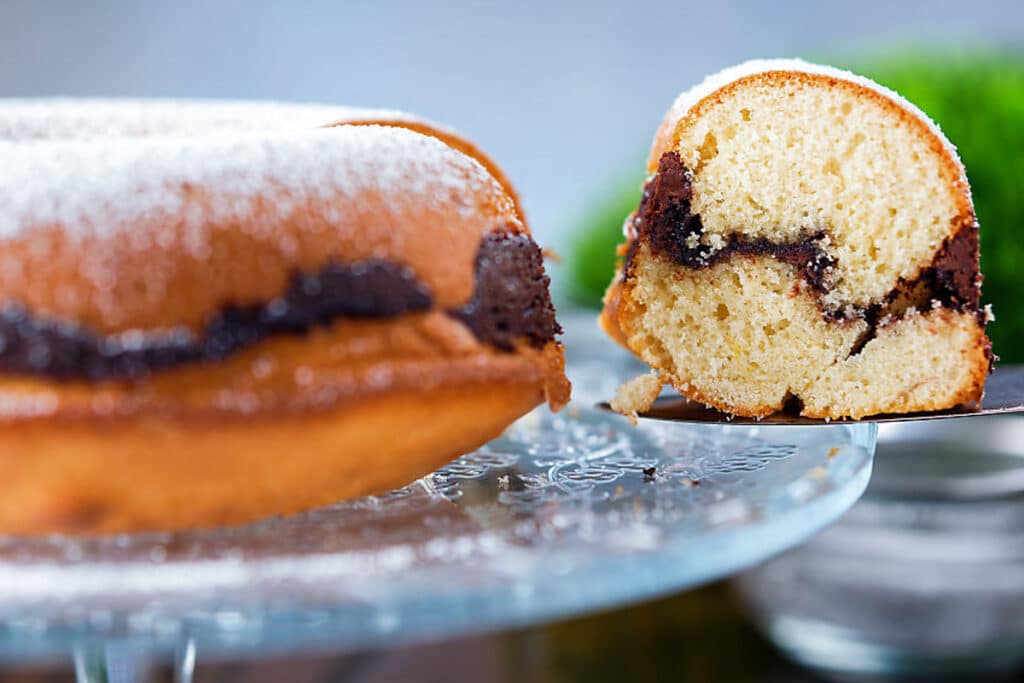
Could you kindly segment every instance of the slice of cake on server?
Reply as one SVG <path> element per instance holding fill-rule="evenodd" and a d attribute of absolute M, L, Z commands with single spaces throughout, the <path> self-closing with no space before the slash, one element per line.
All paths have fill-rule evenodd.
<path fill-rule="evenodd" d="M 851 73 L 794 60 L 753 61 L 720 72 L 679 97 L 657 132 L 648 165 L 649 176 L 639 208 L 627 220 L 622 265 L 607 293 L 601 323 L 609 334 L 652 366 L 662 379 L 690 398 L 739 416 L 764 416 L 790 407 L 811 418 L 838 418 L 944 409 L 980 401 L 993 358 L 984 329 L 992 314 L 980 304 L 978 226 L 965 173 L 952 145 L 922 111 L 892 92 Z"/>

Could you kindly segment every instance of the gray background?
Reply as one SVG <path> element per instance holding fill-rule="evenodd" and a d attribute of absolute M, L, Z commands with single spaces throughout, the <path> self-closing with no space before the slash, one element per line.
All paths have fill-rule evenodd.
<path fill-rule="evenodd" d="M 0 96 L 57 94 L 267 98 L 403 108 L 452 125 L 472 136 L 503 165 L 521 190 L 535 231 L 542 240 L 563 246 L 565 233 L 578 223 L 586 205 L 622 177 L 642 178 L 641 160 L 659 119 L 677 93 L 707 73 L 748 57 L 849 55 L 913 43 L 971 46 L 1024 43 L 1024 3 L 1008 1 L 943 3 L 866 0 L 852 3 L 740 2 L 507 2 L 503 3 L 343 2 L 93 2 L 0 0 Z"/>

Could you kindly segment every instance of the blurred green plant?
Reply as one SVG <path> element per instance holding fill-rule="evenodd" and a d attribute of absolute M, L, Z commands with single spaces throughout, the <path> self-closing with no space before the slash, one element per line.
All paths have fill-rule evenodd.
<path fill-rule="evenodd" d="M 947 136 L 957 147 L 966 168 L 980 225 L 984 301 L 992 304 L 998 320 L 988 328 L 995 352 L 1008 362 L 1024 362 L 1024 291 L 1020 277 L 1024 267 L 1024 193 L 1020 190 L 1024 177 L 1024 54 L 1002 53 L 945 56 L 937 59 L 918 52 L 896 58 L 851 62 L 846 65 L 901 93 L 937 121 Z"/>
<path fill-rule="evenodd" d="M 638 175 L 630 181 L 622 181 L 589 211 L 583 222 L 577 238 L 572 245 L 567 265 L 570 275 L 571 286 L 570 293 L 575 302 L 585 306 L 596 307 L 600 306 L 603 294 L 610 281 L 616 265 L 616 247 L 624 241 L 623 225 L 627 216 L 637 208 L 641 196 L 643 176 L 643 166 L 637 165 Z"/>
<path fill-rule="evenodd" d="M 938 54 L 919 51 L 874 58 L 843 60 L 839 65 L 869 77 L 901 93 L 936 120 L 958 148 L 967 170 L 981 229 L 982 269 L 985 277 L 983 301 L 993 304 L 997 319 L 989 328 L 995 352 L 1006 362 L 1024 362 L 1024 286 L 1020 285 L 1024 270 L 1024 150 L 1024 53 L 1009 52 Z M 622 241 L 621 228 L 624 218 L 639 202 L 639 179 L 634 179 L 610 195 L 610 199 L 600 203 L 589 220 L 582 225 L 569 256 L 573 298 L 583 305 L 598 305 L 615 268 L 615 245 Z"/>

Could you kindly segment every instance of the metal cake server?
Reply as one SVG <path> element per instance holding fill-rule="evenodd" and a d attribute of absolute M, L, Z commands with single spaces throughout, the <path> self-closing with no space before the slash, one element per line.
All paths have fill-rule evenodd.
<path fill-rule="evenodd" d="M 981 407 L 961 407 L 940 411 L 905 414 L 885 414 L 862 418 L 859 422 L 887 423 L 1002 414 L 1024 413 L 1024 365 L 1007 365 L 997 367 L 988 379 Z M 638 418 L 689 423 L 712 423 L 750 425 L 814 425 L 827 424 L 825 420 L 808 418 L 796 415 L 777 414 L 759 419 L 746 417 L 733 416 L 677 395 L 660 396 L 648 411 L 639 414 Z M 597 404 L 600 409 L 612 411 L 607 401 Z"/>

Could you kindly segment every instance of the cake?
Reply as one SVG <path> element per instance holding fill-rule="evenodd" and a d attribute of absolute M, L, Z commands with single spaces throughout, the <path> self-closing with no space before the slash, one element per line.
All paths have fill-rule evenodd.
<path fill-rule="evenodd" d="M 621 266 L 607 292 L 601 322 L 607 333 L 650 365 L 683 395 L 731 414 L 756 417 L 787 410 L 817 419 L 858 418 L 877 414 L 940 410 L 980 402 L 993 359 L 984 329 L 992 313 L 981 304 L 978 226 L 964 169 L 952 145 L 924 113 L 895 93 L 852 73 L 795 60 L 752 61 L 715 74 L 677 98 L 657 132 L 648 162 L 648 176 L 639 208 L 626 220 Z"/>
<path fill-rule="evenodd" d="M 555 410 L 567 402 L 569 387 L 543 260 L 506 177 L 474 145 L 457 134 L 407 115 L 308 105 L 45 100 L 0 102 L 0 381 L 0 534 L 97 533 L 176 529 L 243 523 L 400 487 L 499 435 L 511 422 L 545 401 Z"/>

